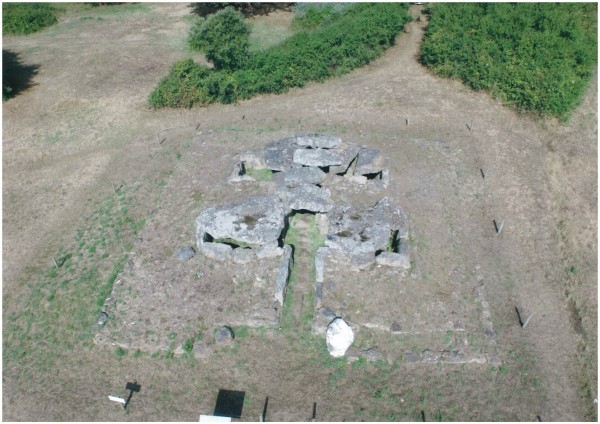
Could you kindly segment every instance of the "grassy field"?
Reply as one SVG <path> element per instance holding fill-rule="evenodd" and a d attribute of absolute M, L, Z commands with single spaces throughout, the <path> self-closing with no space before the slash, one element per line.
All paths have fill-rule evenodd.
<path fill-rule="evenodd" d="M 190 9 L 186 4 L 162 3 L 68 8 L 55 25 L 25 37 L 4 37 L 4 49 L 13 52 L 23 66 L 35 68 L 28 85 L 3 105 L 3 419 L 17 421 L 197 421 L 199 413 L 212 413 L 219 388 L 246 391 L 242 420 L 257 421 L 268 396 L 267 421 L 307 421 L 317 401 L 317 421 L 463 420 L 485 421 L 596 420 L 597 367 L 593 366 L 597 336 L 597 84 L 595 79 L 568 124 L 518 115 L 483 93 L 475 93 L 452 81 L 434 77 L 415 60 L 423 32 L 423 22 L 412 22 L 391 48 L 372 64 L 322 84 L 311 84 L 283 95 L 262 95 L 235 105 L 214 105 L 199 109 L 149 109 L 146 97 L 173 63 L 191 55 L 186 45 Z M 308 332 L 310 296 L 300 296 L 314 270 L 296 268 L 290 302 L 305 313 L 286 315 L 280 328 L 234 327 L 237 337 L 232 346 L 217 349 L 208 360 L 195 360 L 189 355 L 157 354 L 93 344 L 96 318 L 112 286 L 131 265 L 148 266 L 137 261 L 140 236 L 149 247 L 148 257 L 158 267 L 166 267 L 155 285 L 164 284 L 179 264 L 169 267 L 177 247 L 194 244 L 194 217 L 202 210 L 240 193 L 225 182 L 237 153 L 297 132 L 323 132 L 381 149 L 390 159 L 391 191 L 410 217 L 412 246 L 419 269 L 414 282 L 443 293 L 471 291 L 483 283 L 503 362 L 499 366 L 471 364 L 409 364 L 401 354 L 406 347 L 419 344 L 420 335 L 411 334 L 395 339 L 391 360 L 347 362 L 329 357 L 323 339 Z M 278 14 L 253 18 L 262 33 L 252 48 L 276 44 L 291 31 L 291 15 Z M 107 394 L 126 396 L 125 383 L 136 379 L 143 387 L 126 410 L 108 401 Z M 303 240 L 292 232 L 287 235 L 310 252 L 321 242 L 310 219 Z M 362 331 L 356 338 L 359 347 L 391 343 L 375 331 Z M 534 315 L 526 330 L 518 327 L 514 306 Z M 492 220 L 506 220 L 501 237 L 493 234 Z M 564 288 L 575 306 L 569 310 Z M 203 282 L 199 274 L 188 286 Z M 198 335 L 211 330 L 197 326 Z M 443 334 L 450 345 L 454 334 Z"/>

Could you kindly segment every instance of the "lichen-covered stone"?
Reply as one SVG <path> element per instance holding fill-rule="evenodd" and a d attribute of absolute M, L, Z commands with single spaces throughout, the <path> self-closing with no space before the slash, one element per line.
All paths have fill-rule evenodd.
<path fill-rule="evenodd" d="M 276 283 L 275 296 L 276 301 L 283 305 L 285 299 L 289 277 L 290 272 L 293 265 L 293 251 L 291 245 L 285 245 L 283 249 L 283 256 L 281 260 L 279 265 Z"/>
<path fill-rule="evenodd" d="M 203 243 L 200 247 L 203 254 L 207 257 L 214 260 L 223 261 L 229 259 L 231 256 L 232 247 L 228 245 L 220 243 Z"/>
<path fill-rule="evenodd" d="M 396 267 L 406 269 L 410 269 L 411 266 L 409 258 L 405 255 L 397 253 L 385 251 L 376 256 L 375 260 L 377 264 L 385 266 Z"/>
<path fill-rule="evenodd" d="M 241 245 L 259 246 L 278 239 L 284 227 L 284 220 L 286 213 L 286 208 L 277 195 L 252 197 L 242 202 L 231 205 L 207 209 L 200 214 L 197 219 L 197 244 L 201 249 L 207 238 L 215 240 L 225 240 L 239 243 Z"/>
<path fill-rule="evenodd" d="M 342 163 L 340 155 L 334 151 L 323 149 L 297 149 L 293 155 L 293 162 L 305 166 L 324 167 L 338 165 Z"/>
<path fill-rule="evenodd" d="M 361 148 L 358 153 L 357 163 L 353 173 L 356 175 L 360 175 L 375 174 L 380 172 L 389 167 L 389 159 L 385 157 L 379 149 L 367 148 Z"/>
<path fill-rule="evenodd" d="M 337 137 L 319 134 L 309 134 L 305 135 L 300 135 L 296 136 L 296 144 L 300 146 L 330 149 L 335 148 L 341 145 L 342 141 L 341 139 Z"/>
<path fill-rule="evenodd" d="M 245 264 L 249 263 L 255 259 L 254 250 L 247 248 L 237 248 L 232 250 L 231 255 L 234 262 L 240 264 Z"/>
<path fill-rule="evenodd" d="M 292 138 L 286 138 L 268 143 L 265 147 L 263 151 L 264 164 L 266 168 L 276 171 L 285 171 L 299 166 L 298 164 L 294 163 L 293 156 L 298 147 L 295 142 L 295 138 L 291 137 Z"/>
<path fill-rule="evenodd" d="M 286 203 L 289 210 L 307 210 L 313 212 L 328 212 L 333 208 L 334 204 L 330 199 L 331 197 L 331 193 L 328 189 L 309 184 L 302 184 L 296 187 L 288 189 L 281 193 L 286 200 Z"/>
<path fill-rule="evenodd" d="M 317 167 L 302 167 L 291 169 L 284 173 L 284 181 L 287 187 L 295 187 L 302 184 L 319 184 L 323 182 L 327 178 L 327 174 Z"/>

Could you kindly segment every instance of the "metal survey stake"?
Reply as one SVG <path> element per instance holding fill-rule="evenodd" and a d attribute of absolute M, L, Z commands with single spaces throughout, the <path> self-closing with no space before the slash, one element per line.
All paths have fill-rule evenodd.
<path fill-rule="evenodd" d="M 494 223 L 495 230 L 497 234 L 499 233 L 499 229 L 497 224 L 495 220 L 493 220 L 493 225 Z"/>
<path fill-rule="evenodd" d="M 523 327 L 524 324 L 523 323 L 520 313 L 519 309 L 515 306 L 515 310 L 517 314 L 518 321 L 521 327 Z"/>
<path fill-rule="evenodd" d="M 480 170 L 483 180 L 484 178 L 485 180 L 485 175 L 483 170 L 482 169 L 481 167 Z"/>
<path fill-rule="evenodd" d="M 424 410 L 421 410 L 421 417 L 423 422 L 425 422 L 426 421 L 425 414 Z"/>
<path fill-rule="evenodd" d="M 134 392 L 139 392 L 141 389 L 141 385 L 137 384 L 137 381 L 133 381 L 135 382 L 133 383 L 128 382 L 126 385 L 126 390 L 130 391 L 129 395 L 125 403 L 124 404 L 124 408 L 126 409 L 132 397 Z"/>
<path fill-rule="evenodd" d="M 313 410 L 312 415 L 311 422 L 315 422 L 316 420 L 316 416 L 317 404 L 315 401 L 313 405 Z"/>

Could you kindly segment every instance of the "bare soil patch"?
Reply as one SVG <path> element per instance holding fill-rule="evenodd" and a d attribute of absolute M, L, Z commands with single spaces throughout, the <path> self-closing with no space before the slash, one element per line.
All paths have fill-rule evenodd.
<path fill-rule="evenodd" d="M 482 304 L 477 290 L 482 286 L 502 360 L 502 366 L 413 364 L 400 360 L 349 364 L 329 358 L 323 340 L 310 336 L 301 321 L 298 330 L 250 330 L 206 361 L 135 354 L 116 356 L 114 349 L 98 346 L 48 347 L 56 357 L 56 366 L 45 370 L 34 357 L 30 362 L 5 361 L 3 379 L 4 420 L 196 420 L 199 413 L 211 413 L 219 388 L 246 391 L 242 420 L 258 420 L 265 397 L 269 396 L 268 420 L 308 420 L 314 403 L 318 402 L 318 420 L 420 420 L 422 410 L 428 419 L 473 420 L 594 420 L 597 374 L 597 145 L 596 80 L 569 124 L 535 120 L 504 108 L 484 93 L 473 93 L 456 82 L 434 78 L 415 61 L 423 24 L 414 22 L 380 60 L 341 78 L 278 96 L 262 96 L 233 105 L 187 110 L 148 110 L 146 97 L 175 60 L 185 57 L 185 4 L 148 4 L 148 8 L 92 21 L 77 16 L 44 32 L 24 38 L 5 38 L 4 47 L 18 53 L 25 63 L 39 65 L 33 87 L 3 105 L 3 319 L 23 307 L 35 286 L 37 273 L 52 266 L 52 257 L 61 245 L 67 244 L 94 209 L 93 201 L 113 191 L 113 185 L 139 186 L 139 201 L 128 206 L 148 222 L 141 234 L 146 251 L 154 255 L 154 269 L 164 268 L 164 282 L 197 284 L 180 276 L 188 263 L 176 264 L 172 253 L 181 246 L 194 244 L 194 218 L 203 208 L 243 194 L 220 184 L 225 181 L 240 150 L 262 147 L 266 142 L 300 132 L 323 132 L 381 149 L 390 159 L 390 187 L 409 218 L 420 276 L 410 282 L 414 295 L 452 299 L 455 293 Z M 143 385 L 125 414 L 121 406 L 109 404 L 106 394 L 122 394 L 126 382 L 135 380 Z M 363 333 L 360 344 L 365 347 L 385 343 L 377 334 Z M 525 330 L 518 325 L 514 307 L 533 317 Z M 501 235 L 496 235 L 492 220 L 504 223 Z M 411 340 L 402 340 L 398 347 L 404 348 Z"/>

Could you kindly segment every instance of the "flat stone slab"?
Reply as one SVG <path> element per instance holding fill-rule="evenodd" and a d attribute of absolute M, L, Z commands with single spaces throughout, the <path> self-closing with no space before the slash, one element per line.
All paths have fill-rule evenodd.
<path fill-rule="evenodd" d="M 276 301 L 283 305 L 285 299 L 289 277 L 290 272 L 293 265 L 293 251 L 291 245 L 285 245 L 283 249 L 283 256 L 280 263 L 278 270 L 275 292 L 275 297 Z"/>
<path fill-rule="evenodd" d="M 223 241 L 249 245 L 254 248 L 279 239 L 284 227 L 284 220 L 286 213 L 286 207 L 278 196 L 270 195 L 253 197 L 235 204 L 207 209 L 200 214 L 196 221 L 197 227 L 196 234 L 198 246 L 202 249 L 202 245 L 209 241 Z"/>
<path fill-rule="evenodd" d="M 390 221 L 381 214 L 376 220 L 373 213 L 373 208 L 363 208 L 344 205 L 342 206 L 336 206 L 329 214 L 329 230 L 326 240 L 326 246 L 342 252 L 347 255 L 352 256 L 368 253 L 374 254 L 379 250 L 385 250 L 390 240 L 393 228 Z"/>
<path fill-rule="evenodd" d="M 291 137 L 292 138 L 286 138 L 268 143 L 263 150 L 262 159 L 266 168 L 276 171 L 285 171 L 300 166 L 295 163 L 293 159 L 295 151 L 298 149 L 295 138 Z"/>
<path fill-rule="evenodd" d="M 315 148 L 323 148 L 330 149 L 339 147 L 343 141 L 340 138 L 332 136 L 317 134 L 308 134 L 306 135 L 300 135 L 296 136 L 296 144 L 300 146 L 310 147 Z"/>
<path fill-rule="evenodd" d="M 231 257 L 232 247 L 228 245 L 220 243 L 204 243 L 200 248 L 203 254 L 208 258 L 220 261 L 225 261 Z"/>
<path fill-rule="evenodd" d="M 330 200 L 331 196 L 331 192 L 326 188 L 322 188 L 309 184 L 302 184 L 297 187 L 291 188 L 281 194 L 286 197 L 286 203 L 289 210 L 307 210 L 313 212 L 329 212 L 334 207 L 334 203 Z"/>
<path fill-rule="evenodd" d="M 410 269 L 411 265 L 410 260 L 407 256 L 402 254 L 391 252 L 381 252 L 375 259 L 377 264 L 386 266 L 397 267 L 405 269 Z"/>
<path fill-rule="evenodd" d="M 284 181 L 287 187 L 294 187 L 303 184 L 319 184 L 323 182 L 327 178 L 327 174 L 317 167 L 303 167 L 292 169 L 284 173 Z"/>
<path fill-rule="evenodd" d="M 192 258 L 195 254 L 197 252 L 192 248 L 194 247 L 185 247 L 178 249 L 176 253 L 176 257 L 181 261 L 183 262 L 187 261 Z"/>
<path fill-rule="evenodd" d="M 385 157 L 379 149 L 367 148 L 361 148 L 358 153 L 357 163 L 353 173 L 356 175 L 375 174 L 380 172 L 389 167 L 389 159 Z"/>
<path fill-rule="evenodd" d="M 342 163 L 340 155 L 336 152 L 324 149 L 296 149 L 293 154 L 293 162 L 300 165 L 322 167 L 341 165 Z"/>

